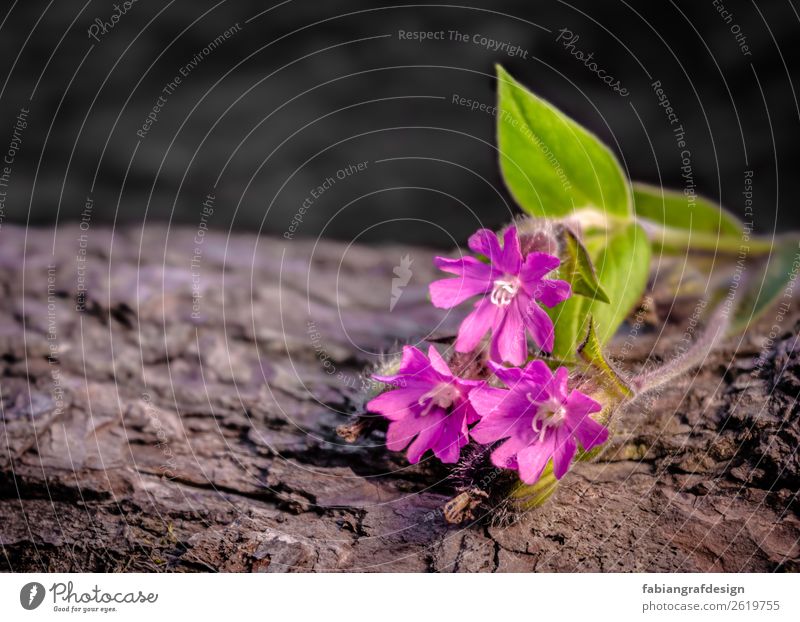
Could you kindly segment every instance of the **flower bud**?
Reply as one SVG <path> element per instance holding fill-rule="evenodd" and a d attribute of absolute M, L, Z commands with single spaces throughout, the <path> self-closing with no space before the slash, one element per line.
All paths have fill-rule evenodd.
<path fill-rule="evenodd" d="M 523 217 L 516 222 L 519 237 L 521 254 L 524 257 L 533 252 L 540 252 L 555 256 L 559 256 L 559 246 L 557 237 L 555 233 L 553 224 L 546 221 L 528 217 Z"/>

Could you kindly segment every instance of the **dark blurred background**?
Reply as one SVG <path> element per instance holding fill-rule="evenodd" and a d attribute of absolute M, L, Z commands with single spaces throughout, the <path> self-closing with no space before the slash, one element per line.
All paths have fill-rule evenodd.
<path fill-rule="evenodd" d="M 650 83 L 659 79 L 685 130 L 697 189 L 743 216 L 745 170 L 753 170 L 755 228 L 766 232 L 800 226 L 795 197 L 800 196 L 798 110 L 793 76 L 798 67 L 800 20 L 790 0 L 765 2 L 690 0 L 640 3 L 493 0 L 457 6 L 350 1 L 214 2 L 204 0 L 51 2 L 27 0 L 5 3 L 0 19 L 0 154 L 14 151 L 3 188 L 2 221 L 51 226 L 86 219 L 87 196 L 91 198 L 90 222 L 134 226 L 162 221 L 198 226 L 207 194 L 215 195 L 208 226 L 283 235 L 306 198 L 329 177 L 336 180 L 314 198 L 294 234 L 374 242 L 391 241 L 447 246 L 464 239 L 479 224 L 498 226 L 515 210 L 501 183 L 494 148 L 494 117 L 451 103 L 454 93 L 491 104 L 495 96 L 493 64 L 502 62 L 516 77 L 599 135 L 619 155 L 631 178 L 682 188 L 679 148 Z M 579 37 L 574 48 L 588 54 L 630 94 L 625 98 L 605 84 L 555 38 L 564 27 Z M 520 47 L 515 58 L 472 41 L 474 34 Z M 399 31 L 445 31 L 446 40 L 400 40 Z M 449 40 L 449 30 L 467 35 L 467 42 Z M 363 170 L 335 177 L 361 161 Z M 156 121 L 143 130 L 154 106 Z"/>

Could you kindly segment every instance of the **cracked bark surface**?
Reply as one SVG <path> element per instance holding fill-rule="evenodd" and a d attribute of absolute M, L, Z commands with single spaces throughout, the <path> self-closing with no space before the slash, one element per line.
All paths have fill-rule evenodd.
<path fill-rule="evenodd" d="M 800 570 L 800 522 L 798 518 L 800 349 L 796 343 L 800 317 L 796 303 L 771 344 L 766 340 L 775 319 L 772 312 L 743 338 L 730 340 L 698 371 L 679 378 L 641 410 L 620 416 L 610 446 L 597 462 L 576 464 L 551 502 L 509 527 L 483 523 L 448 527 L 439 509 L 451 493 L 445 471 L 431 460 L 410 467 L 402 455 L 385 451 L 380 429 L 350 446 L 334 434 L 363 397 L 361 370 L 379 354 L 428 336 L 453 334 L 461 315 L 432 308 L 426 299 L 426 285 L 434 275 L 430 251 L 209 233 L 198 247 L 193 230 L 155 228 L 114 232 L 94 228 L 87 235 L 85 311 L 76 310 L 79 229 L 67 225 L 54 232 L 3 227 L 1 236 L 0 374 L 0 568 L 17 571 L 742 571 Z M 675 311 L 663 329 L 643 329 L 625 353 L 629 369 L 670 356 L 683 332 L 683 318 Z M 411 280 L 390 313 L 392 269 L 407 252 L 413 260 Z"/>

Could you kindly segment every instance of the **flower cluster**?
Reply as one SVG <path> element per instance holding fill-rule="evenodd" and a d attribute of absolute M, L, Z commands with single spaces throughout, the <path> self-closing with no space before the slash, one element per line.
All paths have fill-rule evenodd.
<path fill-rule="evenodd" d="M 580 446 L 585 452 L 607 441 L 608 430 L 590 416 L 601 411 L 602 405 L 578 390 L 569 390 L 569 369 L 560 366 L 554 373 L 543 360 L 529 360 L 528 334 L 539 349 L 549 353 L 554 345 L 553 322 L 541 306 L 554 307 L 572 295 L 569 283 L 548 276 L 561 265 L 557 256 L 535 250 L 524 252 L 516 226 L 505 230 L 502 247 L 496 234 L 483 228 L 469 238 L 469 248 L 480 257 L 435 258 L 438 268 L 456 277 L 434 281 L 430 286 L 431 301 L 439 308 L 452 308 L 473 297 L 479 297 L 459 328 L 454 350 L 477 357 L 486 349 L 489 379 L 458 377 L 432 345 L 426 355 L 415 347 L 405 346 L 399 368 L 391 375 L 377 375 L 373 378 L 394 388 L 375 397 L 367 405 L 368 410 L 388 419 L 387 448 L 398 451 L 408 448 L 408 460 L 415 464 L 429 450 L 444 463 L 456 463 L 468 442 L 494 446 L 490 459 L 495 466 L 518 471 L 522 482 L 534 484 L 552 459 L 554 476 L 559 479 L 566 473 Z"/>

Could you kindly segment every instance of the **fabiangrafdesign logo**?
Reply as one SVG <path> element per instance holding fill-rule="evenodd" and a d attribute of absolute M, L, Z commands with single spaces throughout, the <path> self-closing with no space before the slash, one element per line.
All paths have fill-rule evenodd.
<path fill-rule="evenodd" d="M 394 266 L 393 273 L 396 277 L 392 279 L 391 290 L 391 297 L 389 306 L 389 310 L 392 311 L 402 295 L 404 289 L 408 284 L 413 274 L 410 268 L 413 262 L 409 255 L 405 255 L 401 258 L 399 266 Z"/>
<path fill-rule="evenodd" d="M 22 587 L 20 594 L 20 602 L 23 608 L 27 610 L 32 610 L 37 608 L 43 602 L 45 595 L 45 589 L 43 585 L 37 582 L 30 582 Z"/>

